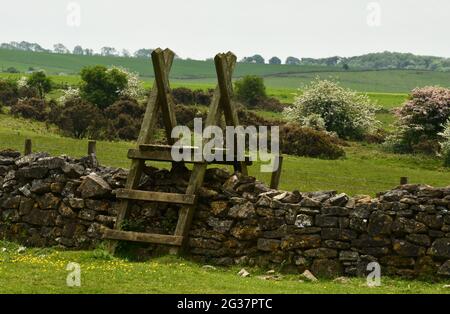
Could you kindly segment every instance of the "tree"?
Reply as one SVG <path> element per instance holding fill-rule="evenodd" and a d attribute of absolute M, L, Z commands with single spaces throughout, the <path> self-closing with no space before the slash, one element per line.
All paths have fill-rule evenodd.
<path fill-rule="evenodd" d="M 53 46 L 54 48 L 54 52 L 57 53 L 62 54 L 66 54 L 70 53 L 69 49 L 66 48 L 63 44 L 59 43 Z"/>
<path fill-rule="evenodd" d="M 282 63 L 281 59 L 275 56 L 273 57 L 269 60 L 269 64 L 281 65 L 280 64 Z"/>
<path fill-rule="evenodd" d="M 20 73 L 20 71 L 14 67 L 8 67 L 6 70 L 7 73 L 12 73 L 17 74 L 15 73 Z"/>
<path fill-rule="evenodd" d="M 80 88 L 81 97 L 86 100 L 102 109 L 106 108 L 115 102 L 120 97 L 120 92 L 127 87 L 127 75 L 116 69 L 108 69 L 103 66 L 92 66 L 83 68 L 81 72 L 81 78 L 82 80 Z"/>
<path fill-rule="evenodd" d="M 101 55 L 104 56 L 117 56 L 118 54 L 117 50 L 115 48 L 111 47 L 102 47 L 101 50 Z"/>
<path fill-rule="evenodd" d="M 130 52 L 126 49 L 123 49 L 122 52 L 122 56 L 125 57 L 130 57 L 131 56 Z"/>
<path fill-rule="evenodd" d="M 348 70 L 350 69 L 349 65 L 347 63 L 343 63 L 342 68 L 347 71 Z"/>
<path fill-rule="evenodd" d="M 299 58 L 294 57 L 291 56 L 287 57 L 285 64 L 288 65 L 299 65 L 301 63 Z"/>
<path fill-rule="evenodd" d="M 265 60 L 261 55 L 257 54 L 256 55 L 248 57 L 244 57 L 241 62 L 245 63 L 249 63 L 264 64 L 265 62 Z"/>
<path fill-rule="evenodd" d="M 142 48 L 144 49 L 140 49 L 135 52 L 134 55 L 137 58 L 150 58 L 153 51 L 152 49 L 148 49 Z"/>
<path fill-rule="evenodd" d="M 267 97 L 264 82 L 262 77 L 256 76 L 252 76 L 248 75 L 239 80 L 235 82 L 236 96 L 239 100 L 252 107 L 257 105 L 258 101 Z"/>
<path fill-rule="evenodd" d="M 84 49 L 84 55 L 91 56 L 95 53 L 93 51 L 92 49 Z"/>
<path fill-rule="evenodd" d="M 40 99 L 44 99 L 45 94 L 51 91 L 52 87 L 52 83 L 50 78 L 46 76 L 46 74 L 42 71 L 36 71 L 31 74 L 27 81 L 28 85 L 29 86 L 36 89 L 38 92 Z"/>
<path fill-rule="evenodd" d="M 73 52 L 74 55 L 84 55 L 84 51 L 82 47 L 79 45 L 78 45 L 74 47 Z"/>

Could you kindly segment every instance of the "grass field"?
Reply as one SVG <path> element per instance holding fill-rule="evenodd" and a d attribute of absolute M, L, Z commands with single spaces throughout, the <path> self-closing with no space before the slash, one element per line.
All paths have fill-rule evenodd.
<path fill-rule="evenodd" d="M 442 72 L 407 70 L 396 70 L 374 71 L 355 70 L 345 71 L 340 67 L 279 65 L 267 65 L 238 63 L 234 75 L 235 79 L 247 75 L 256 75 L 263 76 L 269 89 L 296 90 L 317 77 L 338 79 L 345 86 L 359 91 L 389 93 L 407 93 L 417 86 L 438 85 L 450 88 L 450 72 Z M 30 67 L 46 70 L 48 74 L 56 74 L 77 75 L 83 66 L 95 65 L 100 64 L 107 66 L 115 65 L 124 67 L 140 74 L 144 80 L 148 80 L 154 75 L 150 60 L 133 58 L 92 56 L 83 56 L 4 50 L 0 50 L 0 68 L 15 67 L 24 73 Z M 175 60 L 171 73 L 172 83 L 193 86 L 212 86 L 216 84 L 216 76 L 213 61 Z M 289 98 L 288 92 L 283 94 Z M 73 80 L 69 76 L 68 81 Z"/>
<path fill-rule="evenodd" d="M 155 258 L 147 262 L 132 262 L 124 258 L 111 257 L 108 253 L 100 249 L 92 251 L 60 251 L 49 248 L 43 249 L 28 249 L 18 254 L 18 245 L 0 241 L 0 293 L 161 293 L 190 294 L 194 293 L 249 294 L 260 294 L 271 293 L 282 294 L 361 293 L 365 294 L 386 293 L 392 294 L 425 293 L 450 293 L 450 289 L 444 288 L 445 282 L 434 283 L 390 278 L 382 276 L 380 287 L 368 287 L 365 278 L 352 278 L 342 282 L 321 279 L 317 282 L 301 282 L 298 275 L 277 273 L 279 280 L 265 280 L 260 277 L 267 271 L 256 268 L 245 268 L 252 276 L 244 278 L 237 275 L 240 267 L 208 269 L 201 265 L 179 257 L 169 256 Z M 70 272 L 66 270 L 68 263 L 79 263 L 81 272 L 81 287 L 67 287 L 66 279 Z"/>
<path fill-rule="evenodd" d="M 284 163 L 280 188 L 288 190 L 298 189 L 302 191 L 331 190 L 336 189 L 351 195 L 360 194 L 374 194 L 392 188 L 399 184 L 400 177 L 406 176 L 414 183 L 424 183 L 436 186 L 446 186 L 450 184 L 450 171 L 442 166 L 442 161 L 437 158 L 423 156 L 401 155 L 387 153 L 375 146 L 352 143 L 349 147 L 345 148 L 347 155 L 346 159 L 332 160 L 325 160 L 290 156 L 286 156 Z M 22 150 L 25 138 L 33 138 L 34 151 L 46 151 L 54 155 L 66 154 L 72 156 L 80 157 L 86 155 L 87 145 L 87 140 L 79 140 L 59 136 L 53 128 L 47 128 L 45 124 L 26 120 L 13 118 L 3 113 L 0 117 L 0 149 L 11 148 Z M 97 145 L 97 152 L 100 162 L 105 165 L 125 168 L 129 167 L 129 162 L 126 158 L 127 152 L 134 144 L 130 142 L 111 142 L 99 141 Z M 257 163 L 249 169 L 251 174 L 268 184 L 271 174 L 259 172 L 259 167 Z"/>

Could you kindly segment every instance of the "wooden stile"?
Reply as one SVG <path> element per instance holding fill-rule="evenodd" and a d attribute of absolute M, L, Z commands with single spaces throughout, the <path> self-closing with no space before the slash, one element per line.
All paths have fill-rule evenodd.
<path fill-rule="evenodd" d="M 152 52 L 152 59 L 155 75 L 155 82 L 150 95 L 137 143 L 137 148 L 129 150 L 128 157 L 132 161 L 125 188 L 116 191 L 116 197 L 120 199 L 118 213 L 114 229 L 104 229 L 103 238 L 111 240 L 110 250 L 114 252 L 118 241 L 131 241 L 171 245 L 171 253 L 180 253 L 186 245 L 189 231 L 196 206 L 197 193 L 203 182 L 208 163 L 203 158 L 203 153 L 200 160 L 193 161 L 193 170 L 185 194 L 142 191 L 137 189 L 144 169 L 146 160 L 171 161 L 173 165 L 181 165 L 185 162 L 176 162 L 172 160 L 171 151 L 174 140 L 171 136 L 172 129 L 177 126 L 174 108 L 175 104 L 171 92 L 169 82 L 169 74 L 174 58 L 174 54 L 170 49 L 162 50 L 158 48 Z M 178 220 L 174 235 L 165 235 L 134 232 L 121 230 L 122 225 L 128 214 L 129 208 L 132 201 L 145 201 L 181 204 Z M 223 54 L 218 54 L 215 58 L 215 63 L 218 80 L 218 85 L 215 90 L 204 127 L 219 125 L 223 113 L 227 125 L 237 127 L 239 122 L 235 105 L 232 99 L 232 75 L 236 62 L 236 56 L 230 52 Z M 161 112 L 168 145 L 150 145 L 159 110 Z M 244 161 L 215 161 L 210 163 L 229 164 L 234 166 L 235 170 L 247 174 L 247 166 L 253 163 L 247 156 Z M 199 149 L 195 147 L 187 147 L 192 155 Z"/>

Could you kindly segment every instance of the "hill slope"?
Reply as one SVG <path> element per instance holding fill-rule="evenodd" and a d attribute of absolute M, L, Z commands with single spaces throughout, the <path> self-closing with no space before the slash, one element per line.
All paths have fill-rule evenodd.
<path fill-rule="evenodd" d="M 359 91 L 374 92 L 389 92 L 406 93 L 417 86 L 434 85 L 439 85 L 450 88 L 450 72 L 441 72 L 410 70 L 356 70 L 344 71 L 341 67 L 333 66 L 307 65 L 275 65 L 238 63 L 234 76 L 236 78 L 246 75 L 255 75 L 264 76 L 267 87 L 274 88 L 292 89 L 299 88 L 316 77 L 327 78 L 331 77 L 338 80 L 345 86 Z M 45 70 L 49 74 L 78 74 L 82 67 L 99 64 L 107 66 L 115 65 L 123 67 L 140 74 L 143 79 L 147 80 L 153 77 L 153 70 L 150 60 L 146 59 L 118 57 L 90 56 L 83 56 L 67 54 L 58 54 L 0 49 L 0 68 L 5 69 L 9 67 L 14 67 L 23 72 L 27 71 L 29 67 Z M 217 80 L 213 62 L 209 61 L 181 60 L 175 60 L 171 73 L 171 78 L 178 83 L 200 84 L 215 85 Z"/>

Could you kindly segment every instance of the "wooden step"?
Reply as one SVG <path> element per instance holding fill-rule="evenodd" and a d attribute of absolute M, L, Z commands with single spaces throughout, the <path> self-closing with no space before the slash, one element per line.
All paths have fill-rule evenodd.
<path fill-rule="evenodd" d="M 185 194 L 171 193 L 148 191 L 133 190 L 127 189 L 118 189 L 116 192 L 116 197 L 120 199 L 125 199 L 147 201 L 154 202 L 171 203 L 189 205 L 194 205 L 196 201 L 196 195 Z"/>
<path fill-rule="evenodd" d="M 173 162 L 172 153 L 172 146 L 168 145 L 139 145 L 139 149 L 130 149 L 128 153 L 128 158 L 133 159 Z M 186 163 L 201 164 L 205 162 L 201 161 L 194 161 L 194 154 L 198 152 L 199 148 L 191 146 L 185 146 L 181 148 L 186 150 L 190 150 L 191 157 L 189 161 L 182 161 Z M 217 149 L 223 152 L 223 161 L 217 161 L 207 162 L 210 164 L 217 164 L 234 165 L 237 161 L 226 161 L 226 149 Z M 249 156 L 245 156 L 245 161 L 246 165 L 252 165 L 252 161 Z"/>
<path fill-rule="evenodd" d="M 163 244 L 168 245 L 181 246 L 183 242 L 183 236 L 166 235 L 145 233 L 137 232 L 116 230 L 110 229 L 105 229 L 103 232 L 103 239 L 119 240 L 150 243 L 157 244 Z"/>

